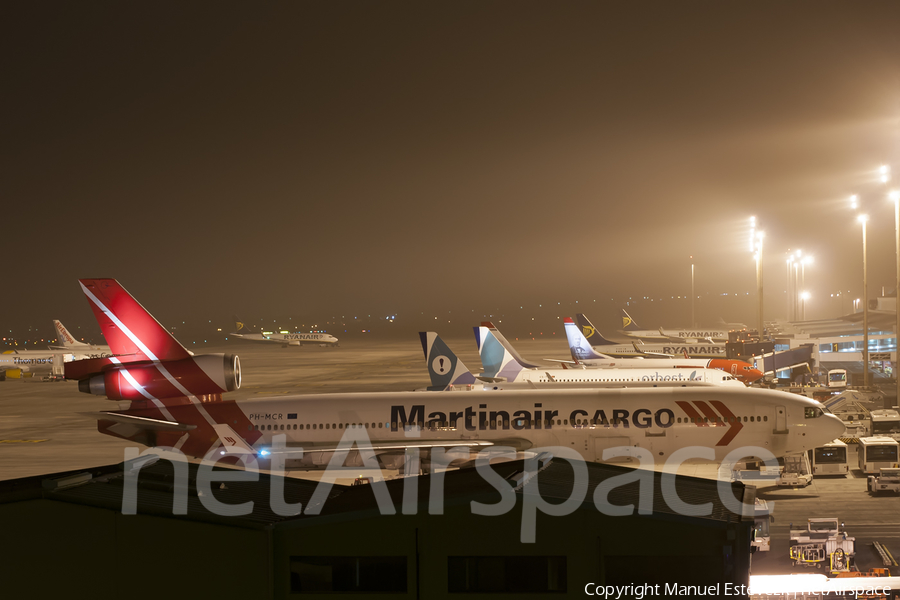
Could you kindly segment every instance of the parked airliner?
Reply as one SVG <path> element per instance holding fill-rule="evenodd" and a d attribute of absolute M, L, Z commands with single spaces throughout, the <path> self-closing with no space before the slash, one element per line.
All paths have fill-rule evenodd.
<path fill-rule="evenodd" d="M 623 328 L 619 331 L 627 336 L 645 339 L 662 339 L 674 342 L 699 341 L 724 342 L 729 340 L 728 331 L 718 328 L 692 328 L 668 329 L 661 327 L 656 330 L 647 330 L 640 327 L 625 310 L 621 309 Z"/>
<path fill-rule="evenodd" d="M 706 359 L 677 356 L 658 358 L 612 358 L 597 351 L 589 344 L 582 331 L 571 318 L 565 318 L 564 324 L 573 363 L 605 368 L 623 368 L 630 367 L 651 368 L 664 368 L 673 366 L 716 369 L 729 373 L 744 383 L 749 384 L 763 377 L 765 373 L 753 367 L 750 363 L 740 360 L 721 358 Z"/>
<path fill-rule="evenodd" d="M 59 349 L 78 354 L 78 358 L 93 357 L 97 357 L 112 354 L 108 345 L 98 345 L 90 344 L 76 340 L 72 334 L 67 329 L 59 320 L 52 320 L 58 335 L 59 346 L 49 346 L 53 349 Z"/>
<path fill-rule="evenodd" d="M 721 371 L 692 367 L 678 367 L 671 361 L 663 368 L 587 368 L 581 365 L 570 368 L 557 367 L 515 370 L 516 360 L 506 348 L 502 348 L 503 355 L 499 362 L 501 370 L 512 373 L 512 378 L 472 374 L 462 361 L 435 332 L 419 332 L 431 381 L 430 390 L 470 389 L 475 385 L 484 390 L 553 389 L 611 387 L 648 387 L 702 385 L 742 385 L 731 376 Z M 489 348 L 498 342 L 502 345 L 508 342 L 496 339 L 495 334 L 500 335 L 495 329 L 482 326 L 483 332 L 476 330 L 482 348 Z"/>
<path fill-rule="evenodd" d="M 733 450 L 752 446 L 766 448 L 776 456 L 798 454 L 835 438 L 844 431 L 844 424 L 814 400 L 784 392 L 741 387 L 703 386 L 655 388 L 440 392 L 397 392 L 329 394 L 232 401 L 222 400 L 222 394 L 240 387 L 240 362 L 235 355 L 214 354 L 193 356 L 113 279 L 85 279 L 80 282 L 105 337 L 116 356 L 66 363 L 66 377 L 78 380 L 79 390 L 117 400 L 120 409 L 98 412 L 98 429 L 103 433 L 150 446 L 174 448 L 194 457 L 254 455 L 263 469 L 275 452 L 288 469 L 322 469 L 342 442 L 353 439 L 354 447 L 341 459 L 346 466 L 363 465 L 377 459 L 379 465 L 392 468 L 403 461 L 406 452 L 428 452 L 450 448 L 478 450 L 500 445 L 521 450 L 551 446 L 573 448 L 588 461 L 601 460 L 605 448 L 643 448 L 662 464 L 677 450 L 701 446 L 707 449 L 699 461 L 720 462 Z"/>
<path fill-rule="evenodd" d="M 696 358 L 726 358 L 725 343 L 704 343 L 676 342 L 649 344 L 643 344 L 635 342 L 625 344 L 613 342 L 603 337 L 583 314 L 577 314 L 575 320 L 582 329 L 584 336 L 592 347 L 598 352 L 605 355 L 614 357 L 667 356 L 684 356 Z"/>
<path fill-rule="evenodd" d="M 490 322 L 484 322 L 474 330 L 484 372 L 483 376 L 509 382 L 533 382 L 537 384 L 558 382 L 606 384 L 610 383 L 683 385 L 694 383 L 743 387 L 742 383 L 730 374 L 723 371 L 702 367 L 680 366 L 672 360 L 663 368 L 646 367 L 620 368 L 540 368 L 525 362 L 508 341 Z"/>

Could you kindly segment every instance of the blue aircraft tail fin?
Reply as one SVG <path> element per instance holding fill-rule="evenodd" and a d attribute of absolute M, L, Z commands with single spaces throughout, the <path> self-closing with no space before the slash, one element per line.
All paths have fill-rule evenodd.
<path fill-rule="evenodd" d="M 535 368 L 537 365 L 525 362 L 499 331 L 489 322 L 483 322 L 480 327 L 473 327 L 479 350 L 485 377 L 493 377 L 504 378 L 508 381 L 514 381 L 520 372 L 525 369 Z"/>

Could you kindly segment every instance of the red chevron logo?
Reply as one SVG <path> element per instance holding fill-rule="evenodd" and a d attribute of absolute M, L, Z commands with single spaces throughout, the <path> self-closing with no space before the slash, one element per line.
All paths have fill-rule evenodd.
<path fill-rule="evenodd" d="M 726 423 L 730 425 L 729 429 L 716 445 L 718 446 L 727 446 L 743 428 L 742 424 L 721 401 L 714 400 L 710 402 L 725 418 Z"/>
<path fill-rule="evenodd" d="M 687 402 L 678 400 L 676 403 L 698 427 L 707 427 L 711 425 L 717 427 L 729 427 L 723 436 L 716 444 L 716 446 L 727 446 L 744 427 L 738 419 L 721 401 L 714 400 L 709 403 L 702 401 Z"/>

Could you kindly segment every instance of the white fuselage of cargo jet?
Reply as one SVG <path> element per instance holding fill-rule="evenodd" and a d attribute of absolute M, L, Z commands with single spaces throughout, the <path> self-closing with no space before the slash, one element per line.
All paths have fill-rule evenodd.
<path fill-rule="evenodd" d="M 323 468 L 346 435 L 356 440 L 358 448 L 383 458 L 402 456 L 407 449 L 510 447 L 518 451 L 554 446 L 574 449 L 588 461 L 602 461 L 605 448 L 646 449 L 660 465 L 677 451 L 691 447 L 696 462 L 719 462 L 738 448 L 762 448 L 777 456 L 799 453 L 832 440 L 844 431 L 844 424 L 836 416 L 825 413 L 820 403 L 795 394 L 752 388 L 695 386 L 658 388 L 541 390 L 492 392 L 418 392 L 314 395 L 289 398 L 228 401 L 168 406 L 165 420 L 155 407 L 99 414 L 100 431 L 131 440 L 127 432 L 158 419 L 173 431 L 157 431 L 156 445 L 178 447 L 190 455 L 211 457 L 232 452 L 226 440 L 241 437 L 263 461 L 273 453 L 283 453 L 287 469 Z M 361 466 L 362 455 L 352 448 L 344 466 Z M 226 435 L 212 429 L 217 422 L 234 429 Z"/>

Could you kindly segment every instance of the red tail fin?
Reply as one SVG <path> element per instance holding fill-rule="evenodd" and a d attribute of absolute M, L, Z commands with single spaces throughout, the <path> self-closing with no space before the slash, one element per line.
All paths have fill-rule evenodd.
<path fill-rule="evenodd" d="M 176 360 L 189 357 L 190 353 L 148 312 L 114 279 L 81 279 L 80 283 L 113 354 L 140 354 L 151 360 Z"/>

